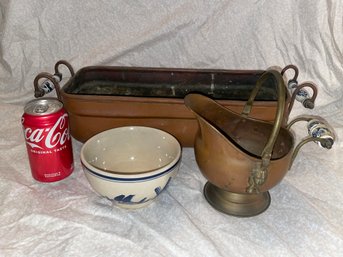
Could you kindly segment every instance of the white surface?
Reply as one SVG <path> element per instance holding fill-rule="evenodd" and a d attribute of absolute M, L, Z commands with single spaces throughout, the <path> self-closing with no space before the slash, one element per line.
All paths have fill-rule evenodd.
<path fill-rule="evenodd" d="M 48 0 L 42 1 L 0 0 L 0 160 L 0 256 L 239 256 L 343 256 L 343 172 L 342 168 L 343 100 L 343 5 L 341 0 L 239 1 L 88 1 Z M 213 210 L 203 198 L 202 189 L 205 182 L 196 165 L 192 149 L 184 149 L 180 172 L 155 203 L 141 210 L 129 211 L 116 208 L 107 200 L 96 195 L 91 189 L 81 169 L 79 158 L 80 143 L 74 141 L 75 172 L 68 179 L 52 184 L 44 184 L 34 181 L 31 176 L 20 121 L 24 103 L 33 97 L 32 81 L 38 73 L 44 71 L 53 72 L 53 65 L 60 59 L 67 59 L 76 70 L 86 65 L 104 65 L 244 69 L 265 69 L 270 66 L 283 66 L 292 63 L 298 66 L 300 71 L 299 81 L 314 81 L 318 86 L 319 94 L 314 111 L 305 110 L 297 103 L 292 116 L 302 113 L 321 115 L 333 126 L 338 138 L 333 150 L 326 151 L 313 144 L 305 145 L 283 182 L 271 190 L 272 202 L 268 211 L 256 217 L 241 219 L 224 215 Z M 298 138 L 306 134 L 300 125 L 295 127 Z"/>

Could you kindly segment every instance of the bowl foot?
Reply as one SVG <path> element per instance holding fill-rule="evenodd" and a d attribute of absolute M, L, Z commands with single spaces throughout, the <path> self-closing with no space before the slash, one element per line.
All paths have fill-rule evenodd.
<path fill-rule="evenodd" d="M 271 201 L 270 195 L 268 191 L 259 194 L 237 193 L 230 192 L 219 188 L 212 184 L 207 182 L 204 187 L 204 195 L 206 199 L 210 204 L 213 208 L 226 214 L 241 217 L 249 217 L 257 215 L 261 213 L 266 210 L 269 206 Z"/>
<path fill-rule="evenodd" d="M 147 201 L 146 201 L 142 203 L 131 204 L 125 203 L 114 202 L 114 205 L 121 208 L 126 209 L 131 209 L 129 210 L 138 209 L 145 207 L 149 205 L 153 202 L 154 199 L 152 199 Z"/>

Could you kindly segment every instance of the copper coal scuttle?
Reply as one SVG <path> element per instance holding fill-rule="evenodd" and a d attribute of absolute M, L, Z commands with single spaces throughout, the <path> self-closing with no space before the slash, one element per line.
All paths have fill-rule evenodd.
<path fill-rule="evenodd" d="M 288 123 L 288 117 L 296 100 L 302 103 L 305 108 L 313 108 L 318 91 L 312 83 L 297 84 L 298 70 L 294 65 L 288 65 L 284 69 L 252 70 L 245 71 L 237 70 L 181 69 L 94 66 L 82 68 L 76 74 L 70 64 L 65 61 L 58 61 L 55 66 L 55 74 L 39 73 L 34 82 L 36 97 L 40 97 L 55 88 L 58 98 L 62 101 L 70 116 L 71 133 L 77 140 L 84 142 L 92 136 L 107 129 L 128 125 L 153 127 L 164 130 L 175 136 L 184 147 L 194 147 L 195 157 L 200 170 L 208 181 L 204 188 L 205 198 L 214 208 L 227 214 L 244 217 L 257 215 L 267 209 L 270 203 L 269 190 L 280 182 L 290 168 L 300 148 L 308 142 L 314 141 L 324 148 L 330 149 L 334 142 L 333 132 L 323 119 L 316 117 L 300 117 Z M 307 121 L 308 136 L 296 145 L 294 136 L 290 129 L 293 124 L 300 121 Z M 62 78 L 59 66 L 65 66 L 70 70 L 71 77 L 62 88 L 59 84 Z M 293 78 L 287 81 L 285 73 L 294 73 Z"/>

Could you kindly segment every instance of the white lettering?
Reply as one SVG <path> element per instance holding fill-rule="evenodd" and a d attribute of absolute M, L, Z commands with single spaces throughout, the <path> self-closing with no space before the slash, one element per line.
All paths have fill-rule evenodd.
<path fill-rule="evenodd" d="M 48 134 L 45 140 L 45 144 L 47 148 L 51 148 L 50 149 L 54 147 L 58 144 L 63 145 L 66 140 L 65 137 L 66 132 L 68 134 L 67 128 L 62 132 L 64 133 L 58 132 L 56 132 L 57 127 L 58 128 L 62 130 L 65 126 L 67 114 L 64 114 L 59 118 L 55 124 L 51 129 Z"/>
<path fill-rule="evenodd" d="M 45 178 L 49 178 L 56 177 L 61 175 L 61 172 L 57 172 L 53 173 L 45 174 L 44 175 Z"/>
<path fill-rule="evenodd" d="M 44 137 L 43 132 L 45 131 L 42 129 L 37 129 L 33 131 L 32 130 L 31 128 L 26 128 L 24 133 L 25 135 L 26 140 L 29 140 L 31 142 L 35 142 L 37 143 L 41 141 Z"/>
<path fill-rule="evenodd" d="M 45 138 L 44 143 L 46 148 L 51 149 L 57 146 L 58 145 L 62 146 L 64 145 L 66 141 L 70 139 L 70 135 L 69 130 L 67 126 L 67 114 L 61 115 L 51 129 L 47 129 L 48 133 L 45 137 L 44 131 L 44 129 L 39 129 L 33 130 L 30 128 L 26 128 L 24 132 L 25 137 L 28 142 L 27 143 L 33 148 L 37 148 L 44 149 L 37 144 L 35 144 L 40 142 Z"/>
<path fill-rule="evenodd" d="M 31 151 L 30 149 L 31 153 L 38 154 L 52 154 L 52 151 L 48 150 L 44 151 L 46 150 L 37 150 L 31 149 Z"/>

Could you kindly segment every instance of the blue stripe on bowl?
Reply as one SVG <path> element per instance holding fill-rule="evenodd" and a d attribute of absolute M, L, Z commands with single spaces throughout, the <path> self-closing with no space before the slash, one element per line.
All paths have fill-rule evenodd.
<path fill-rule="evenodd" d="M 156 178 L 160 177 L 170 172 L 180 163 L 181 159 L 181 157 L 178 162 L 168 169 L 160 173 L 146 177 L 136 178 L 121 178 L 108 176 L 100 174 L 90 170 L 86 166 L 82 164 L 86 171 L 91 174 L 97 177 L 99 177 L 105 180 L 111 181 L 115 181 L 121 183 L 127 182 L 132 183 L 146 181 L 152 180 Z"/>

